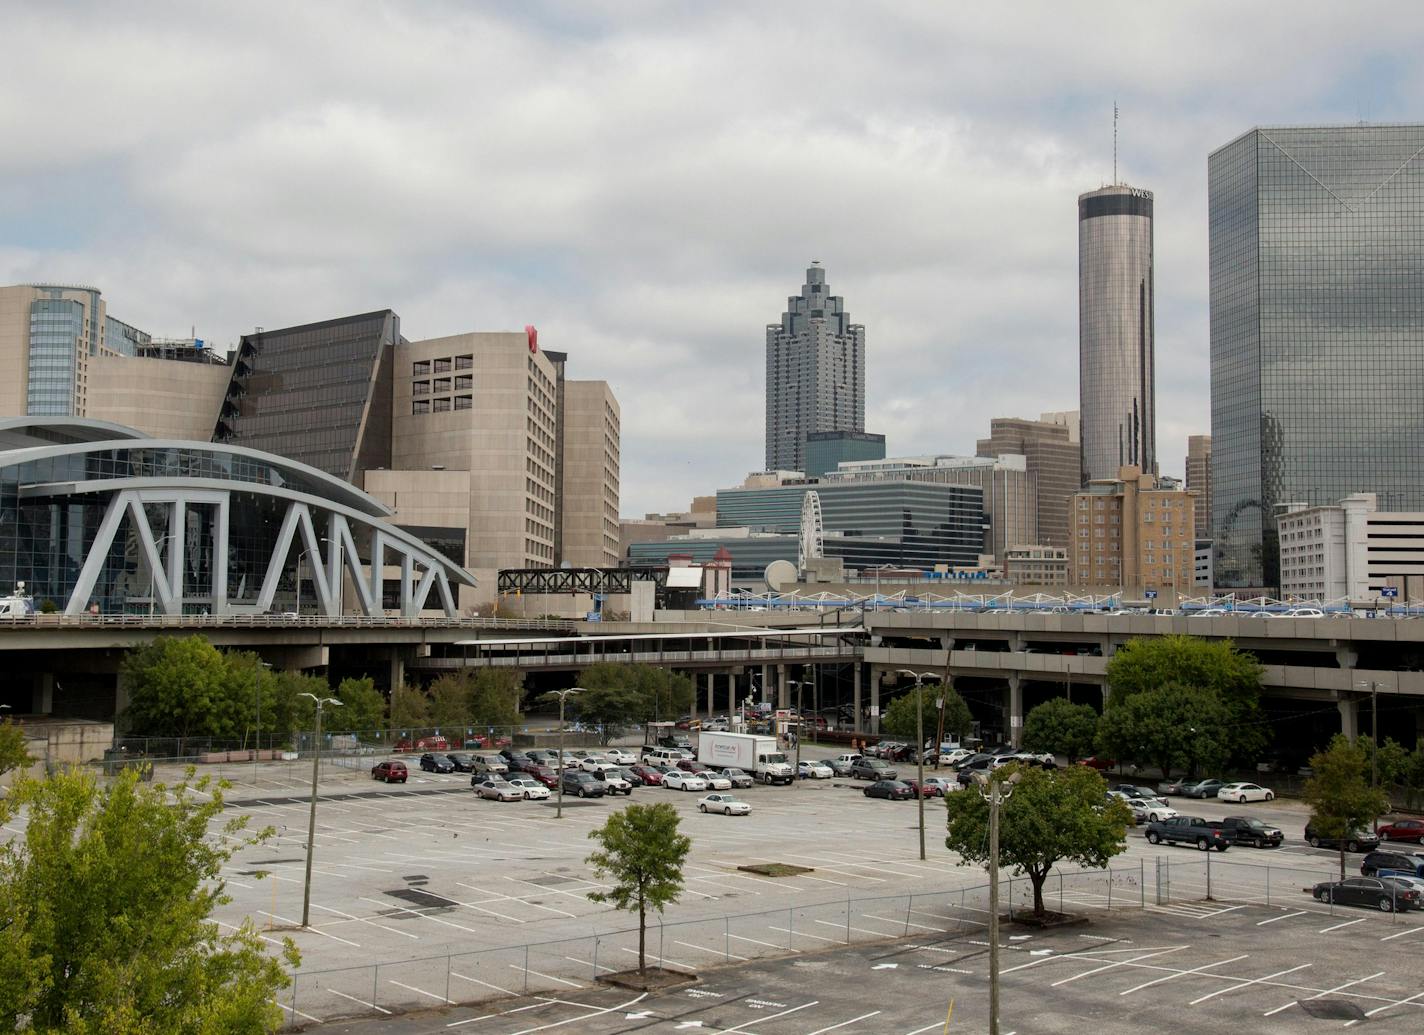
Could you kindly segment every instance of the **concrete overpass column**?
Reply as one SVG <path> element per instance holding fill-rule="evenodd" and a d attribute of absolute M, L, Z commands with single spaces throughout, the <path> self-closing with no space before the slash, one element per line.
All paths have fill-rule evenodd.
<path fill-rule="evenodd" d="M 30 710 L 32 714 L 43 715 L 50 715 L 53 711 L 54 674 L 49 671 L 40 675 L 35 681 L 32 694 L 32 704 Z"/>
<path fill-rule="evenodd" d="M 1337 646 L 1335 651 L 1338 664 L 1341 669 L 1348 670 L 1354 669 L 1358 664 L 1358 652 L 1347 646 Z"/>
<path fill-rule="evenodd" d="M 399 649 L 393 649 L 390 654 L 389 681 L 390 690 L 393 695 L 404 686 L 405 665 L 402 653 Z"/>
<path fill-rule="evenodd" d="M 853 718 L 853 730 L 857 733 L 863 732 L 862 701 L 862 665 L 858 660 L 852 663 L 853 675 L 853 702 L 852 706 Z"/>
<path fill-rule="evenodd" d="M 787 665 L 781 664 L 777 666 L 777 709 L 785 709 L 790 708 Z"/>
<path fill-rule="evenodd" d="M 760 684 L 761 692 L 761 701 L 769 705 L 772 699 L 771 680 L 771 670 L 769 665 L 763 664 L 761 667 L 761 680 Z"/>
<path fill-rule="evenodd" d="M 728 706 L 727 711 L 729 722 L 736 711 L 736 691 L 737 675 L 735 671 L 730 671 L 727 676 L 727 691 L 728 695 L 727 704 Z"/>
<path fill-rule="evenodd" d="M 1020 746 L 1023 723 L 1023 694 L 1021 676 L 1013 675 L 1008 678 L 1007 705 L 1009 743 L 1016 748 Z"/>
<path fill-rule="evenodd" d="M 870 733 L 877 735 L 880 731 L 880 694 L 881 672 L 873 664 L 870 668 Z"/>
<path fill-rule="evenodd" d="M 1359 721 L 1360 699 L 1355 697 L 1347 697 L 1339 700 L 1336 705 L 1341 715 L 1341 732 L 1352 741 L 1357 739 L 1359 732 Z"/>
<path fill-rule="evenodd" d="M 707 715 L 710 719 L 715 712 L 715 672 L 707 672 L 706 677 Z"/>

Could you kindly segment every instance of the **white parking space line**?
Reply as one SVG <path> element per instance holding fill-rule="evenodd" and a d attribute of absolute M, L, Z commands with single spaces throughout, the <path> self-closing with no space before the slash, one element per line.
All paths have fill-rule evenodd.
<path fill-rule="evenodd" d="M 727 951 L 697 945 L 683 941 L 675 940 L 675 944 L 701 951 L 720 958 L 725 959 L 729 957 L 741 961 L 748 961 L 750 958 L 731 953 Z"/>
<path fill-rule="evenodd" d="M 888 935 L 884 932 L 858 927 L 852 925 L 848 928 L 850 930 L 869 935 L 878 938 L 894 937 L 892 935 Z M 815 923 L 830 927 L 842 931 L 847 930 L 847 925 L 843 922 L 835 922 L 817 919 Z"/>
<path fill-rule="evenodd" d="M 583 960 L 573 957 L 565 956 L 564 959 L 579 964 L 583 967 L 591 970 L 595 969 L 593 964 L 589 961 Z M 602 971 L 613 972 L 614 968 L 599 964 L 596 969 Z"/>
<path fill-rule="evenodd" d="M 1288 919 L 1299 916 L 1305 915 L 1310 911 L 1301 910 L 1274 917 L 1258 922 L 1255 926 L 1264 926 L 1282 920 Z"/>
<path fill-rule="evenodd" d="M 298 1016 L 318 1024 L 323 1023 L 322 1019 L 303 1012 L 274 999 L 273 1001 L 282 1009 L 295 1016 Z"/>
<path fill-rule="evenodd" d="M 1362 917 L 1340 923 L 1320 930 L 1318 933 L 1324 934 L 1360 923 L 1367 919 L 1366 917 Z"/>
<path fill-rule="evenodd" d="M 760 1028 L 773 1021 L 808 1008 L 819 1005 L 819 1001 L 812 1001 L 807 1003 L 781 1011 L 781 1012 L 764 1016 L 760 1016 L 755 1019 L 756 1026 Z M 725 1028 L 720 1030 L 716 1029 L 709 1031 L 708 1035 L 755 1035 L 740 1028 Z"/>
<path fill-rule="evenodd" d="M 413 933 L 386 926 L 369 919 L 351 914 L 313 902 L 312 906 L 317 909 L 340 916 L 348 920 L 367 924 L 385 931 L 412 939 L 418 940 L 419 936 Z"/>
<path fill-rule="evenodd" d="M 358 943 L 330 934 L 315 926 L 305 928 L 312 933 L 356 948 L 363 947 Z M 295 927 L 300 927 L 297 921 L 263 910 L 260 913 L 280 922 Z"/>
<path fill-rule="evenodd" d="M 602 1015 L 628 1010 L 647 997 L 648 993 L 641 993 L 636 997 L 623 1003 L 611 1007 L 598 1009 L 591 1009 L 579 1016 L 529 1028 L 521 1029 L 507 1035 L 534 1035 L 534 1033 L 564 1026 L 569 1024 L 580 1023 Z"/>
<path fill-rule="evenodd" d="M 891 918 L 868 914 L 864 914 L 862 919 L 870 919 L 877 920 L 891 924 L 902 929 L 906 927 L 915 928 L 931 931 L 938 933 L 942 933 L 942 929 L 912 922 L 907 922 L 901 918 Z"/>
<path fill-rule="evenodd" d="M 1405 999 L 1386 1004 L 1366 1012 L 1364 1017 L 1368 1018 L 1376 1015 L 1386 1010 L 1412 1003 L 1424 997 L 1424 991 L 1410 996 Z M 1345 1026 L 1347 1027 L 1357 1023 L 1357 1020 L 1350 1020 Z"/>
<path fill-rule="evenodd" d="M 755 944 L 779 950 L 781 946 L 775 943 L 771 943 L 748 937 L 735 934 L 731 934 L 730 938 L 742 941 L 746 941 Z"/>
<path fill-rule="evenodd" d="M 1053 983 L 1051 987 L 1056 987 L 1123 966 L 1137 963 L 1142 960 L 1157 957 L 1185 949 L 1189 947 L 1185 945 L 1144 953 L 1131 959 L 1110 962 L 1103 966 L 1088 970 Z M 1086 959 L 1091 957 L 1075 957 Z"/>
<path fill-rule="evenodd" d="M 1306 963 L 1256 979 L 1242 979 L 1231 987 L 1218 990 L 1199 997 L 1188 1004 L 1193 1006 L 1221 995 L 1228 994 L 1255 984 L 1262 984 L 1270 982 L 1275 979 L 1310 967 L 1314 964 Z"/>
<path fill-rule="evenodd" d="M 327 987 L 324 991 L 334 994 L 386 1015 L 390 1015 L 391 1011 L 372 1003 L 347 994 L 336 989 Z"/>
<path fill-rule="evenodd" d="M 1186 970 L 1180 970 L 1164 976 L 1153 979 L 1118 993 L 1121 997 L 1177 978 L 1200 973 L 1210 970 L 1218 966 L 1222 966 L 1248 958 L 1248 954 L 1242 954 L 1235 957 L 1203 965 Z M 1207 975 L 1215 977 L 1220 977 L 1220 975 Z"/>
<path fill-rule="evenodd" d="M 519 993 L 480 979 L 468 976 L 451 970 L 450 975 L 468 982 L 484 986 L 507 995 L 514 996 L 518 995 Z"/>
<path fill-rule="evenodd" d="M 473 934 L 483 934 L 477 929 L 473 928 L 430 915 L 428 911 L 412 909 L 408 907 L 390 907 L 378 900 L 363 897 L 359 900 L 380 906 L 384 906 L 395 912 L 407 914 L 442 925 L 458 929 Z M 447 908 L 445 907 L 431 907 L 435 908 Z"/>
<path fill-rule="evenodd" d="M 1343 984 L 1308 997 L 1306 1001 L 1318 999 L 1381 976 L 1386 972 L 1381 971 L 1363 978 L 1353 980 Z M 1297 1000 L 1283 1005 L 1266 1012 L 1263 1016 L 1269 1017 L 1297 1005 L 1302 1001 Z"/>
<path fill-rule="evenodd" d="M 1419 933 L 1424 930 L 1424 924 L 1390 935 L 1384 937 L 1379 940 L 1383 941 L 1387 941 Z"/>
<path fill-rule="evenodd" d="M 411 991 L 431 998 L 443 1003 L 452 1004 L 452 1001 L 440 995 L 434 994 L 396 980 L 390 979 L 389 983 L 393 984 Z"/>
<path fill-rule="evenodd" d="M 583 988 L 586 986 L 581 983 L 557 977 L 535 970 L 531 968 L 527 969 L 521 965 L 513 964 L 508 964 L 509 968 L 528 974 L 532 974 L 575 988 Z"/>
<path fill-rule="evenodd" d="M 840 939 L 831 939 L 816 935 L 803 931 L 797 931 L 768 925 L 769 930 L 777 931 L 783 933 L 787 933 L 790 937 L 799 936 L 809 938 L 834 944 L 842 944 Z"/>
<path fill-rule="evenodd" d="M 815 1031 L 807 1033 L 807 1035 L 823 1035 L 823 1033 L 831 1031 L 851 1025 L 878 1015 L 882 1012 L 877 1010 L 851 1019 L 840 1023 L 817 1029 Z"/>

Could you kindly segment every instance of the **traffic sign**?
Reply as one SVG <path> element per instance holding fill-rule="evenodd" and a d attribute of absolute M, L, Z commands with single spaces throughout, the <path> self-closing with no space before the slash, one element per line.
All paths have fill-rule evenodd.
<path fill-rule="evenodd" d="M 1148 600 L 1154 599 L 1158 596 L 1157 591 L 1153 590 L 1146 590 L 1144 595 Z"/>
<path fill-rule="evenodd" d="M 1385 598 L 1395 598 L 1398 594 L 1398 587 L 1387 586 L 1380 589 L 1380 595 Z"/>

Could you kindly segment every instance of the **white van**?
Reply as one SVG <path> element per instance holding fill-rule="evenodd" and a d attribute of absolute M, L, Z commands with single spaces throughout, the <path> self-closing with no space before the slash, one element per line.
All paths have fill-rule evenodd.
<path fill-rule="evenodd" d="M 644 753 L 644 762 L 651 765 L 670 766 L 674 767 L 681 761 L 688 757 L 688 753 L 678 748 L 657 747 Z"/>

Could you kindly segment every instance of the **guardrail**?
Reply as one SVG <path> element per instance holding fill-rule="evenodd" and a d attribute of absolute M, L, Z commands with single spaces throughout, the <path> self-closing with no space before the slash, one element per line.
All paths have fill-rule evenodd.
<path fill-rule="evenodd" d="M 572 632 L 581 624 L 573 620 L 484 618 L 478 617 L 398 617 L 287 615 L 275 614 L 251 615 L 140 615 L 126 614 L 74 615 L 36 613 L 24 616 L 0 616 L 0 630 L 8 628 L 196 628 L 445 628 L 530 629 Z"/>
<path fill-rule="evenodd" d="M 472 653 L 469 657 L 427 657 L 413 659 L 407 663 L 407 668 L 443 670 L 470 667 L 503 667 L 530 668 L 571 665 L 584 666 L 600 662 L 641 663 L 685 663 L 812 658 L 854 658 L 859 656 L 859 648 L 852 646 L 807 646 L 801 647 L 758 648 L 699 651 L 657 651 L 626 653 L 589 653 L 490 655 Z"/>

